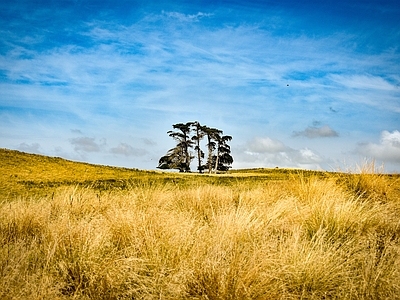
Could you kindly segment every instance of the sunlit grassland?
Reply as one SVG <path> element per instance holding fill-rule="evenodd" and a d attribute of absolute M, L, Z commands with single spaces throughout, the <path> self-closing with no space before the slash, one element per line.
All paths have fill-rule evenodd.
<path fill-rule="evenodd" d="M 239 170 L 213 176 L 205 175 L 154 172 L 96 166 L 71 162 L 60 159 L 1 150 L 0 249 L 0 299 L 400 299 L 400 183 L 397 176 L 377 173 L 374 164 L 368 164 L 357 174 L 319 172 L 273 169 Z"/>

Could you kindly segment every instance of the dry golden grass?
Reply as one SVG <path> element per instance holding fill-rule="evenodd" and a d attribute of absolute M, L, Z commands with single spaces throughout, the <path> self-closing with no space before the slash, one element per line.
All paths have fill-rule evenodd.
<path fill-rule="evenodd" d="M 0 203 L 0 299 L 400 299 L 400 223 L 398 216 L 400 211 L 399 184 L 396 178 L 380 174 L 322 174 L 302 172 L 291 172 L 277 180 L 263 178 L 256 180 L 216 176 L 184 175 L 133 171 L 141 180 L 126 180 L 122 189 L 116 176 L 116 186 L 105 189 L 83 184 L 79 180 L 73 185 L 51 186 L 47 184 L 40 188 L 52 191 L 3 196 Z"/>

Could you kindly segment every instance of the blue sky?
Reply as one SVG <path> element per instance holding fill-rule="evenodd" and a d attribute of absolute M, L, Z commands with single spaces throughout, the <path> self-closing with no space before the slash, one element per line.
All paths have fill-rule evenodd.
<path fill-rule="evenodd" d="M 332 170 L 353 168 L 367 159 L 374 160 L 388 172 L 400 172 L 400 7 L 397 1 L 356 0 L 352 1 L 140 1 L 49 1 L 2 1 L 0 7 L 0 147 L 94 163 L 155 170 L 159 158 L 175 145 L 167 133 L 175 123 L 197 121 L 204 125 L 221 129 L 233 138 L 231 145 L 235 168 L 280 167 Z"/>

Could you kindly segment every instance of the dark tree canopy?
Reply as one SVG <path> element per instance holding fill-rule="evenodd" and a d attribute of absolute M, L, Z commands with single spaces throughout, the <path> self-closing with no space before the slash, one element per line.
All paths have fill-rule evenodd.
<path fill-rule="evenodd" d="M 233 157 L 229 154 L 231 153 L 230 146 L 226 143 L 232 140 L 232 137 L 227 135 L 225 136 L 219 135 L 215 136 L 217 145 L 216 146 L 217 152 L 215 156 L 213 156 L 213 161 L 215 161 L 215 166 L 214 168 L 215 172 L 218 171 L 225 171 L 229 170 L 230 166 L 233 162 Z"/>
<path fill-rule="evenodd" d="M 176 141 L 176 146 L 168 151 L 167 154 L 161 157 L 157 168 L 164 169 L 177 169 L 181 172 L 191 172 L 190 165 L 192 160 L 197 156 L 197 170 L 201 173 L 208 168 L 208 172 L 227 171 L 231 166 L 233 162 L 233 158 L 231 155 L 230 147 L 227 143 L 232 140 L 232 136 L 224 136 L 222 130 L 201 125 L 198 121 L 194 122 L 180 123 L 172 125 L 174 130 L 168 131 L 168 135 Z M 206 138 L 206 145 L 208 153 L 206 163 L 202 164 L 205 157 L 205 154 L 201 147 L 201 141 Z"/>

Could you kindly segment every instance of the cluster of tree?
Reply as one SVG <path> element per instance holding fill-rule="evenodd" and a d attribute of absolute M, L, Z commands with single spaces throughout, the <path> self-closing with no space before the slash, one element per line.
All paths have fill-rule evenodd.
<path fill-rule="evenodd" d="M 173 125 L 174 130 L 168 131 L 168 135 L 176 141 L 176 146 L 168 151 L 167 154 L 160 158 L 158 168 L 163 169 L 177 169 L 181 172 L 191 172 L 190 165 L 192 160 L 197 157 L 197 169 L 201 174 L 205 169 L 210 173 L 220 171 L 226 171 L 230 169 L 233 162 L 233 158 L 231 155 L 231 150 L 228 142 L 232 140 L 232 136 L 224 135 L 222 130 L 201 125 L 199 122 L 195 121 L 196 122 L 180 123 Z M 208 151 L 206 163 L 202 164 L 205 157 L 205 153 L 201 148 L 200 143 L 205 137 L 207 142 L 206 146 Z M 192 151 L 194 151 L 194 156 Z"/>

